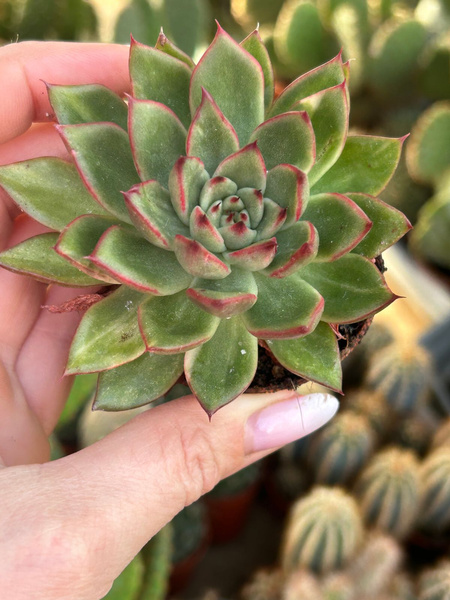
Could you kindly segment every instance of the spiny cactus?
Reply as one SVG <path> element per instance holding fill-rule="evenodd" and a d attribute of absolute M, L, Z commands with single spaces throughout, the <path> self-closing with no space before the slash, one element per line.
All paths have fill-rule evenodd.
<path fill-rule="evenodd" d="M 367 524 L 374 526 L 388 532 L 399 539 L 406 537 L 412 530 L 416 522 L 420 504 L 420 481 L 418 460 L 413 452 L 393 447 L 383 450 L 374 456 L 359 476 L 355 486 L 355 491 L 363 517 Z"/>
<path fill-rule="evenodd" d="M 450 560 L 444 560 L 434 568 L 426 570 L 421 576 L 419 582 L 419 600 L 450 600 Z"/>
<path fill-rule="evenodd" d="M 308 464 L 313 473 L 316 482 L 330 485 L 347 483 L 358 473 L 372 452 L 375 444 L 375 436 L 367 417 L 350 412 L 344 412 L 336 417 L 330 424 L 314 435 L 308 451 Z"/>
<path fill-rule="evenodd" d="M 431 446 L 432 450 L 445 446 L 450 446 L 450 417 L 449 417 L 443 421 L 435 432 L 432 441 Z"/>
<path fill-rule="evenodd" d="M 417 345 L 396 343 L 381 351 L 374 356 L 367 372 L 365 381 L 367 386 L 382 393 L 391 408 L 400 413 L 411 411 L 426 399 L 429 389 L 429 385 L 432 374 L 432 368 L 430 358 L 426 350 Z"/>
<path fill-rule="evenodd" d="M 420 456 L 424 456 L 430 445 L 434 428 L 434 424 L 428 421 L 419 413 L 413 413 L 401 419 L 393 431 L 392 441 L 405 448 L 409 448 L 415 452 Z"/>
<path fill-rule="evenodd" d="M 360 415 L 366 418 L 375 432 L 377 437 L 384 438 L 389 431 L 393 421 L 390 417 L 390 411 L 387 405 L 384 395 L 378 391 L 361 388 L 351 390 L 346 394 L 342 403 L 345 410 L 355 414 Z"/>
<path fill-rule="evenodd" d="M 306 567 L 318 572 L 324 572 L 342 567 L 355 553 L 361 541 L 363 528 L 360 513 L 357 505 L 353 498 L 338 488 L 316 487 L 307 496 L 301 499 L 292 507 L 284 533 L 284 538 L 281 554 L 283 567 L 287 573 L 299 568 Z"/>
<path fill-rule="evenodd" d="M 144 576 L 145 566 L 143 558 L 141 554 L 138 554 L 129 564 L 116 579 L 107 595 L 102 600 L 141 600 L 139 595 Z"/>
<path fill-rule="evenodd" d="M 422 498 L 419 524 L 424 530 L 438 534 L 443 533 L 449 528 L 450 524 L 450 446 L 444 446 L 437 449 L 428 456 L 421 466 L 420 475 L 422 483 Z"/>

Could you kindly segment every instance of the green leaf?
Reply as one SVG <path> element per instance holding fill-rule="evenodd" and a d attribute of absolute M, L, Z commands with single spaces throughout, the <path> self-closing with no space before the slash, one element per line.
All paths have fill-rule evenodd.
<path fill-rule="evenodd" d="M 214 253 L 220 253 L 226 250 L 224 240 L 216 227 L 211 221 L 201 207 L 197 205 L 191 213 L 190 222 L 190 233 L 193 239 L 194 239 L 203 245 L 210 251 Z"/>
<path fill-rule="evenodd" d="M 131 361 L 145 352 L 145 345 L 139 331 L 137 313 L 139 304 L 147 297 L 125 286 L 120 286 L 117 290 L 87 310 L 79 325 L 71 345 L 67 367 L 66 374 L 74 374 L 95 372 L 113 368 Z"/>
<path fill-rule="evenodd" d="M 200 402 L 205 411 L 211 416 L 220 408 L 233 400 L 247 389 L 251 382 L 256 371 L 258 356 L 258 348 L 257 339 L 247 331 L 241 321 L 241 317 L 237 316 L 229 319 L 223 319 L 212 339 L 200 346 L 186 353 L 185 360 L 185 373 L 189 386 Z"/>
<path fill-rule="evenodd" d="M 272 261 L 277 250 L 277 245 L 276 238 L 274 237 L 270 239 L 257 242 L 239 250 L 231 252 L 224 253 L 224 258 L 229 261 L 229 263 L 248 271 L 258 271 L 268 266 Z"/>
<path fill-rule="evenodd" d="M 194 156 L 200 158 L 204 164 L 208 173 L 214 173 L 220 162 L 230 155 L 239 150 L 239 141 L 236 133 L 230 122 L 226 119 L 209 93 L 202 87 L 202 99 L 191 124 L 188 134 L 186 145 L 186 151 L 189 156 Z"/>
<path fill-rule="evenodd" d="M 153 101 L 129 99 L 130 127 L 130 140 L 135 163 L 140 176 L 142 180 L 156 179 L 162 185 L 167 187 L 169 179 L 169 174 L 178 158 L 185 153 L 186 131 L 181 122 L 173 112 L 164 105 Z"/>
<path fill-rule="evenodd" d="M 280 279 L 271 278 L 255 273 L 254 275 L 258 288 L 258 300 L 252 308 L 242 315 L 243 322 L 249 331 L 258 338 L 285 339 L 303 336 L 313 331 L 320 319 L 323 309 L 323 299 L 314 288 L 296 274 Z"/>
<path fill-rule="evenodd" d="M 383 252 L 397 241 L 411 229 L 411 224 L 404 214 L 395 208 L 378 199 L 368 195 L 362 194 L 348 194 L 348 197 L 360 207 L 372 222 L 372 228 L 358 245 L 353 250 L 354 253 L 360 254 L 369 258 L 374 258 Z"/>
<path fill-rule="evenodd" d="M 189 107 L 189 90 L 191 74 L 191 69 L 181 60 L 167 53 L 132 40 L 130 52 L 130 74 L 132 85 L 133 96 L 138 99 L 155 101 L 164 104 L 176 114 L 185 127 L 189 126 L 191 118 Z"/>
<path fill-rule="evenodd" d="M 188 287 L 193 278 L 184 271 L 178 262 L 173 252 L 164 250 L 153 245 L 132 231 L 118 226 L 112 226 L 100 239 L 94 251 L 89 257 L 96 265 L 103 269 L 115 279 L 129 286 L 141 291 L 158 295 L 170 295 Z"/>
<path fill-rule="evenodd" d="M 96 374 L 89 374 L 79 375 L 74 378 L 73 384 L 58 421 L 55 431 L 56 435 L 61 431 L 65 431 L 73 426 L 84 406 L 91 400 L 96 388 L 98 375 Z"/>
<path fill-rule="evenodd" d="M 276 116 L 262 123 L 251 135 L 251 141 L 256 141 L 265 161 L 266 168 L 271 169 L 282 163 L 294 165 L 303 171 L 308 172 L 314 163 L 315 157 L 315 142 L 314 133 L 310 119 L 306 112 L 297 111 Z"/>
<path fill-rule="evenodd" d="M 105 86 L 94 84 L 87 85 L 48 85 L 49 99 L 59 124 L 72 125 L 85 123 L 112 122 L 127 131 L 128 112 L 126 104 L 120 97 Z"/>
<path fill-rule="evenodd" d="M 312 188 L 312 193 L 317 194 L 321 192 L 334 192 L 346 194 L 348 192 L 360 192 L 373 195 L 379 194 L 385 187 L 391 178 L 396 168 L 400 158 L 401 149 L 404 138 L 397 139 L 372 136 L 349 136 L 342 153 L 337 161 Z"/>
<path fill-rule="evenodd" d="M 319 237 L 313 224 L 306 221 L 300 221 L 295 223 L 288 229 L 280 231 L 276 236 L 278 248 L 274 260 L 263 272 L 271 277 L 282 278 L 292 274 L 313 260 L 317 254 L 319 243 Z"/>
<path fill-rule="evenodd" d="M 264 191 L 266 186 L 266 166 L 262 155 L 255 142 L 249 144 L 237 152 L 229 156 L 221 162 L 214 173 L 214 178 L 219 176 L 227 178 L 236 184 L 238 189 L 247 187 L 259 190 Z"/>
<path fill-rule="evenodd" d="M 147 0 L 131 0 L 125 7 L 119 15 L 115 24 L 114 37 L 114 42 L 121 44 L 130 44 L 130 35 L 144 44 L 153 44 L 159 33 L 160 14 Z"/>
<path fill-rule="evenodd" d="M 164 354 L 174 354 L 187 351 L 209 340 L 214 334 L 219 324 L 219 319 L 203 310 L 190 301 L 184 290 L 171 296 L 148 298 L 139 308 L 139 324 L 148 351 Z"/>
<path fill-rule="evenodd" d="M 174 244 L 174 252 L 179 262 L 185 271 L 195 277 L 199 277 L 211 279 L 221 279 L 229 275 L 230 269 L 228 265 L 198 242 L 181 235 L 177 235 Z"/>
<path fill-rule="evenodd" d="M 209 2 L 206 0 L 164 0 L 163 5 L 163 16 L 165 25 L 177 44 L 186 53 L 192 56 L 204 40 L 205 34 L 209 32 L 211 18 Z"/>
<path fill-rule="evenodd" d="M 285 164 L 281 164 L 270 170 L 267 174 L 267 183 L 265 193 L 266 196 L 277 203 L 278 205 L 287 209 L 287 214 L 283 229 L 287 228 L 298 220 L 304 211 L 309 197 L 309 189 L 308 178 L 305 173 L 293 165 Z"/>
<path fill-rule="evenodd" d="M 169 190 L 172 203 L 174 209 L 182 223 L 189 226 L 191 212 L 198 203 L 200 198 L 200 194 L 208 180 L 208 175 L 201 160 L 195 157 L 191 157 L 181 156 L 176 162 L 169 176 Z"/>
<path fill-rule="evenodd" d="M 56 252 L 83 272 L 96 278 L 111 283 L 117 283 L 117 281 L 105 273 L 100 269 L 86 257 L 92 253 L 100 238 L 108 228 L 117 223 L 113 218 L 94 215 L 83 215 L 70 223 L 62 232 L 55 246 Z"/>
<path fill-rule="evenodd" d="M 310 117 L 315 138 L 316 146 L 316 155 L 315 162 L 308 175 L 311 186 L 320 179 L 325 172 L 329 170 L 339 157 L 344 147 L 348 132 L 349 110 L 349 104 L 347 100 L 347 88 L 345 80 L 342 84 L 322 91 L 307 98 L 295 105 L 293 109 L 306 111 Z"/>
<path fill-rule="evenodd" d="M 70 148 L 80 173 L 87 187 L 99 204 L 109 212 L 123 221 L 130 223 L 130 219 L 120 190 L 127 190 L 140 180 L 133 161 L 127 133 L 115 124 L 96 123 L 98 124 L 91 124 L 56 126 Z"/>
<path fill-rule="evenodd" d="M 173 249 L 174 236 L 178 234 L 188 235 L 189 229 L 181 223 L 173 208 L 169 192 L 156 181 L 152 180 L 136 185 L 123 195 L 132 221 L 135 226 L 145 238 L 153 244 L 164 249 Z"/>
<path fill-rule="evenodd" d="M 273 70 L 268 51 L 265 46 L 257 29 L 256 29 L 245 38 L 240 44 L 240 45 L 256 59 L 260 65 L 262 69 L 264 77 L 264 103 L 266 111 L 271 106 L 274 95 L 274 77 Z"/>
<path fill-rule="evenodd" d="M 340 194 L 320 194 L 311 197 L 302 218 L 313 223 L 319 234 L 319 247 L 316 260 L 321 262 L 332 261 L 337 259 L 351 250 L 360 242 L 372 227 L 372 223 L 365 213 L 359 207 L 347 197 Z"/>
<path fill-rule="evenodd" d="M 169 55 L 178 59 L 183 62 L 191 69 L 195 68 L 195 64 L 191 57 L 189 56 L 179 48 L 170 40 L 166 37 L 162 30 L 159 34 L 157 41 L 155 45 L 155 48 Z"/>
<path fill-rule="evenodd" d="M 192 75 L 190 93 L 190 106 L 193 117 L 201 101 L 202 93 L 200 89 L 204 88 L 210 93 L 222 112 L 232 125 L 237 133 L 241 146 L 247 144 L 251 133 L 264 118 L 264 78 L 261 66 L 254 58 L 234 41 L 219 25 L 216 35 L 212 43 L 203 55 Z"/>
<path fill-rule="evenodd" d="M 145 352 L 142 356 L 126 364 L 110 370 L 102 372 L 99 376 L 96 396 L 93 407 L 94 410 L 118 411 L 131 409 L 147 404 L 163 396 L 176 382 L 183 372 L 184 354 L 162 355 Z"/>
<path fill-rule="evenodd" d="M 79 287 L 98 285 L 99 281 L 81 272 L 65 260 L 53 250 L 58 238 L 59 233 L 44 233 L 30 238 L 11 248 L 0 253 L 0 265 L 11 271 L 31 276 L 40 281 L 47 283 L 57 283 L 64 286 Z"/>
<path fill-rule="evenodd" d="M 258 288 L 251 273 L 234 266 L 231 272 L 226 278 L 219 280 L 196 279 L 186 293 L 191 300 L 197 304 L 205 311 L 223 319 L 239 314 L 247 310 L 254 305 L 257 299 Z"/>
<path fill-rule="evenodd" d="M 325 306 L 321 320 L 332 323 L 352 323 L 362 320 L 389 305 L 396 297 L 388 288 L 383 277 L 375 265 L 369 260 L 356 254 L 347 254 L 336 261 L 327 263 L 313 263 L 302 269 L 301 276 L 315 288 L 323 297 L 325 301 Z"/>
<path fill-rule="evenodd" d="M 267 340 L 268 347 L 278 361 L 288 370 L 308 380 L 316 382 L 340 393 L 342 389 L 342 372 L 337 339 L 331 327 L 324 322 L 320 322 L 313 332 L 304 337 L 290 340 Z"/>
<path fill-rule="evenodd" d="M 58 158 L 47 157 L 34 159 L 0 167 L 0 184 L 19 206 L 34 219 L 52 229 L 59 230 L 63 229 L 68 222 L 85 213 L 105 214 L 105 210 L 94 200 L 85 187 L 75 167 L 71 164 Z"/>
<path fill-rule="evenodd" d="M 290 110 L 294 104 L 322 90 L 342 84 L 345 79 L 345 75 L 342 61 L 341 52 L 338 55 L 328 62 L 302 75 L 285 88 L 273 105 L 267 117 L 272 117 L 286 112 Z"/>

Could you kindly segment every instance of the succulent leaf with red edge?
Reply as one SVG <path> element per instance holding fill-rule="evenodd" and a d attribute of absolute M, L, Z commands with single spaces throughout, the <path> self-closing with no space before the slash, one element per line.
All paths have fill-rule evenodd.
<path fill-rule="evenodd" d="M 54 158 L 41 158 L 0 167 L 0 183 L 26 213 L 55 231 L 32 238 L 0 254 L 1 266 L 46 281 L 70 286 L 111 285 L 111 293 L 87 310 L 72 341 L 66 373 L 100 372 L 95 408 L 115 411 L 145 404 L 164 394 L 182 374 L 209 415 L 249 388 L 257 367 L 260 343 L 290 372 L 340 391 L 341 370 L 335 324 L 358 322 L 382 309 L 395 299 L 374 263 L 374 258 L 408 231 L 409 221 L 398 211 L 375 198 L 393 175 L 404 140 L 347 135 L 349 107 L 346 72 L 340 56 L 298 78 L 274 100 L 271 61 L 256 30 L 239 45 L 219 25 L 216 36 L 196 66 L 180 59 L 172 46 L 147 47 L 132 40 L 130 55 L 131 94 L 126 102 L 102 86 L 47 86 L 60 133 L 73 158 L 73 163 Z"/>

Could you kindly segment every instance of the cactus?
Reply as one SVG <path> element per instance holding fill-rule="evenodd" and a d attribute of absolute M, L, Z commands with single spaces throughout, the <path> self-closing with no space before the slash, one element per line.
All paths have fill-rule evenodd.
<path fill-rule="evenodd" d="M 281 570 L 260 570 L 255 573 L 251 581 L 245 585 L 241 592 L 240 597 L 241 600 L 280 600 L 283 588 L 284 580 L 284 575 Z"/>
<path fill-rule="evenodd" d="M 450 447 L 450 417 L 448 417 L 440 424 L 439 428 L 435 432 L 432 441 L 431 446 L 432 450 L 434 450 L 441 447 L 448 446 Z"/>
<path fill-rule="evenodd" d="M 287 578 L 283 591 L 282 600 L 297 600 L 301 598 L 303 600 L 323 600 L 323 597 L 320 583 L 317 577 L 308 571 L 304 570 L 295 570 Z M 248 600 L 254 600 L 250 596 Z"/>
<path fill-rule="evenodd" d="M 366 523 L 388 532 L 399 539 L 406 537 L 414 527 L 418 515 L 420 499 L 420 489 L 419 464 L 414 452 L 393 447 L 384 450 L 375 455 L 360 475 L 355 486 L 355 493 L 359 500 L 359 505 Z"/>
<path fill-rule="evenodd" d="M 145 563 L 145 572 L 138 600 L 165 600 L 168 589 L 169 579 L 171 568 L 171 563 L 173 551 L 173 528 L 170 523 L 162 529 L 147 543 L 142 552 Z"/>
<path fill-rule="evenodd" d="M 421 576 L 419 582 L 419 600 L 450 600 L 450 560 L 444 560 L 434 568 L 426 570 Z"/>
<path fill-rule="evenodd" d="M 284 535 L 284 541 L 282 547 L 282 562 L 284 570 L 289 572 L 301 567 L 306 567 L 318 572 L 323 572 L 342 567 L 355 553 L 360 543 L 362 536 L 362 521 L 356 502 L 342 490 L 337 488 L 316 487 L 307 496 L 301 499 L 292 507 Z"/>
<path fill-rule="evenodd" d="M 350 412 L 344 412 L 336 417 L 333 421 L 314 436 L 308 454 L 308 463 L 314 474 L 315 482 L 332 485 L 348 483 L 357 474 L 372 452 L 375 442 L 375 435 L 366 417 Z"/>
<path fill-rule="evenodd" d="M 202 501 L 197 501 L 186 507 L 179 513 L 175 517 L 172 521 L 173 533 L 173 551 L 172 560 L 173 564 L 179 563 L 199 549 L 208 537 L 208 526 L 205 508 Z"/>
<path fill-rule="evenodd" d="M 387 429 L 389 430 L 391 423 L 389 416 L 390 412 L 383 394 L 377 391 L 364 389 L 357 389 L 346 393 L 344 400 L 344 409 L 358 415 L 364 416 L 368 421 L 378 437 L 385 437 Z"/>
<path fill-rule="evenodd" d="M 432 374 L 430 357 L 426 350 L 416 345 L 397 343 L 378 353 L 374 356 L 367 373 L 365 382 L 369 388 L 374 389 L 382 393 L 388 403 L 396 412 L 401 413 L 413 410 L 425 400 L 429 391 L 429 384 Z"/>
<path fill-rule="evenodd" d="M 437 449 L 428 456 L 422 465 L 420 473 L 423 487 L 420 517 L 420 526 L 426 531 L 437 534 L 442 533 L 449 528 L 450 524 L 450 446 L 444 446 Z"/>
<path fill-rule="evenodd" d="M 141 554 L 138 554 L 115 580 L 110 590 L 103 600 L 140 600 L 139 594 L 143 579 L 145 566 Z"/>
<path fill-rule="evenodd" d="M 423 456 L 426 452 L 430 444 L 433 433 L 433 424 L 429 422 L 422 414 L 414 413 L 400 420 L 395 431 L 394 441 L 402 447 L 415 451 L 418 455 Z"/>

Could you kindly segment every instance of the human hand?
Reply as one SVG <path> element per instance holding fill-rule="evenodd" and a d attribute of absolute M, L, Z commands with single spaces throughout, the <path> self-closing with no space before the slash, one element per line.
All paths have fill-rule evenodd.
<path fill-rule="evenodd" d="M 91 600 L 103 598 L 119 573 L 147 541 L 181 509 L 211 489 L 220 480 L 284 444 L 309 433 L 329 420 L 337 410 L 337 401 L 321 394 L 299 399 L 294 391 L 243 396 L 215 414 L 211 423 L 195 399 L 191 395 L 147 411 L 97 443 L 73 455 L 48 464 L 48 437 L 57 421 L 72 382 L 63 376 L 70 342 L 80 318 L 76 313 L 53 314 L 41 309 L 44 304 L 59 304 L 79 294 L 79 290 L 50 286 L 0 269 L 0 462 L 0 589 L 7 600 L 66 600 Z M 0 50 L 0 165 L 45 155 L 70 159 L 53 123 L 44 82 L 63 84 L 102 83 L 120 94 L 128 91 L 128 47 L 108 45 L 30 42 L 10 45 Z M 0 189 L 0 244 L 2 250 L 46 229 L 19 211 L 5 192 Z"/>

